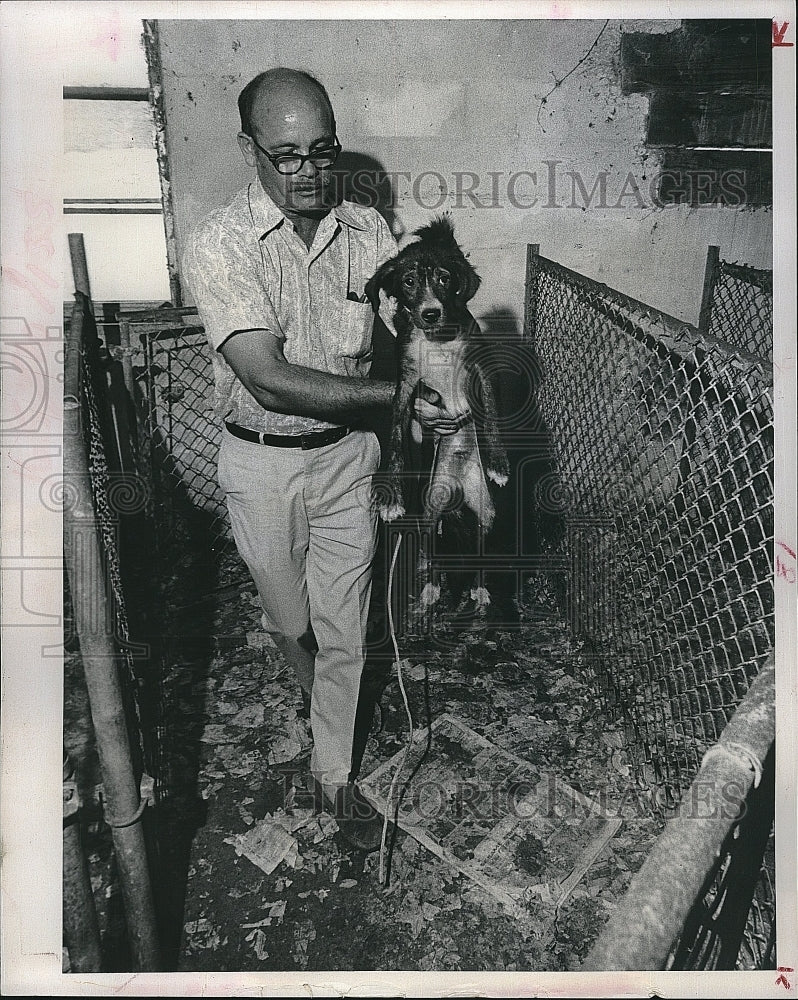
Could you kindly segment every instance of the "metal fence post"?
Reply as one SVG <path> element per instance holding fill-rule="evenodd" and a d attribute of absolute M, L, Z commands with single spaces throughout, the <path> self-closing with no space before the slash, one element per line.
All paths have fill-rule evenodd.
<path fill-rule="evenodd" d="M 537 322 L 538 292 L 538 259 L 540 251 L 540 244 L 529 244 L 527 248 L 525 309 L 524 324 L 524 336 L 526 340 L 534 345 L 536 336 Z"/>
<path fill-rule="evenodd" d="M 709 245 L 707 251 L 703 289 L 698 325 L 698 329 L 704 333 L 708 333 L 710 327 L 715 285 L 719 260 L 719 246 Z"/>
<path fill-rule="evenodd" d="M 727 835 L 741 813 L 750 790 L 760 782 L 763 766 L 775 738 L 775 671 L 772 653 L 716 744 L 709 750 L 679 813 L 670 820 L 582 966 L 582 971 L 621 971 L 662 969 Z"/>
<path fill-rule="evenodd" d="M 156 971 L 160 964 L 153 897 L 141 818 L 143 809 L 135 777 L 126 724 L 114 642 L 106 623 L 113 621 L 106 589 L 106 578 L 95 525 L 96 519 L 90 485 L 90 468 L 80 426 L 80 344 L 86 304 L 78 294 L 66 345 L 64 393 L 64 479 L 65 483 L 64 526 L 64 554 L 100 760 L 107 809 L 106 820 L 112 828 L 115 854 L 119 868 L 132 954 L 138 971 Z"/>
<path fill-rule="evenodd" d="M 65 752 L 64 759 L 63 846 L 63 931 L 70 962 L 70 971 L 78 973 L 93 973 L 101 971 L 101 940 L 89 873 L 87 860 L 81 844 L 80 823 L 80 800 L 71 762 Z"/>

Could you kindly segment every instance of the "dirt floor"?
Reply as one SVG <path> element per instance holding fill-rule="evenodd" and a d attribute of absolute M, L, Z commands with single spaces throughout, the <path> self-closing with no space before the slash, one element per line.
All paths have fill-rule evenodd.
<path fill-rule="evenodd" d="M 545 877 L 526 900 L 521 917 L 508 915 L 493 897 L 400 830 L 393 839 L 386 885 L 379 881 L 379 852 L 365 856 L 346 847 L 329 816 L 313 816 L 303 791 L 312 741 L 294 677 L 261 629 L 254 588 L 235 558 L 227 555 L 208 577 L 199 566 L 186 588 L 186 566 L 174 566 L 163 612 L 169 625 L 158 692 L 159 806 L 149 811 L 148 830 L 157 871 L 156 890 L 166 967 L 183 971 L 386 970 L 560 970 L 577 968 L 643 860 L 662 824 L 653 817 L 646 791 L 637 787 L 625 754 L 623 732 L 607 720 L 553 599 L 539 579 L 531 577 L 522 596 L 518 627 L 498 628 L 480 616 L 455 628 L 442 613 L 435 620 L 435 644 L 417 628 L 400 637 L 403 675 L 417 726 L 448 712 L 497 745 L 537 765 L 600 803 L 607 815 L 622 817 L 623 825 L 559 908 Z M 89 824 L 84 830 L 104 939 L 107 970 L 129 968 L 109 837 L 97 807 L 96 773 L 77 656 L 67 667 L 67 743 L 79 766 Z M 361 772 L 364 776 L 405 746 L 408 724 L 394 671 L 375 717 Z M 290 831 L 297 845 L 268 875 L 240 852 L 241 838 L 269 816 Z"/>

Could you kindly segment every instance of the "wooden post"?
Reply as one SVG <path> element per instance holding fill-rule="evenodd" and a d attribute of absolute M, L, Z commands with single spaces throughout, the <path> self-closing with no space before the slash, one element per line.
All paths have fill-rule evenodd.
<path fill-rule="evenodd" d="M 698 325 L 698 329 L 703 333 L 709 333 L 714 295 L 714 291 L 719 260 L 719 247 L 710 245 L 707 252 L 703 290 Z"/>
<path fill-rule="evenodd" d="M 166 114 L 163 90 L 163 75 L 161 62 L 157 20 L 145 20 L 143 22 L 144 27 L 143 40 L 147 60 L 150 91 L 150 100 L 155 128 L 156 146 L 159 170 L 168 269 L 171 297 L 173 306 L 180 307 L 182 303 L 182 291 L 180 282 L 168 151 Z"/>

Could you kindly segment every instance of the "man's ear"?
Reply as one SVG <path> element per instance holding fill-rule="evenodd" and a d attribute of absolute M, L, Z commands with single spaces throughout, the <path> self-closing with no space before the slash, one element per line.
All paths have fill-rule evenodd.
<path fill-rule="evenodd" d="M 382 288 L 389 297 L 396 297 L 396 289 L 395 284 L 397 273 L 397 258 L 393 258 L 383 263 L 366 285 L 364 291 L 375 312 L 379 310 L 380 302 L 379 292 Z"/>
<path fill-rule="evenodd" d="M 237 140 L 243 156 L 248 166 L 252 167 L 256 166 L 256 152 L 251 137 L 242 131 L 237 134 Z"/>
<path fill-rule="evenodd" d="M 473 298 L 480 286 L 481 280 L 478 274 L 465 257 L 464 255 L 462 261 L 458 262 L 457 270 L 458 290 L 457 296 L 464 302 L 468 302 Z"/>

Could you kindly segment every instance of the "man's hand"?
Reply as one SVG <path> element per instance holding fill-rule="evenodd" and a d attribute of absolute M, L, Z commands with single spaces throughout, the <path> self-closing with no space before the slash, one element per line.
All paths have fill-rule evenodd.
<path fill-rule="evenodd" d="M 444 407 L 441 395 L 437 391 L 419 381 L 415 403 L 415 418 L 420 424 L 423 429 L 440 435 L 449 435 L 457 431 L 469 418 L 469 410 L 456 414 L 452 414 Z"/>

